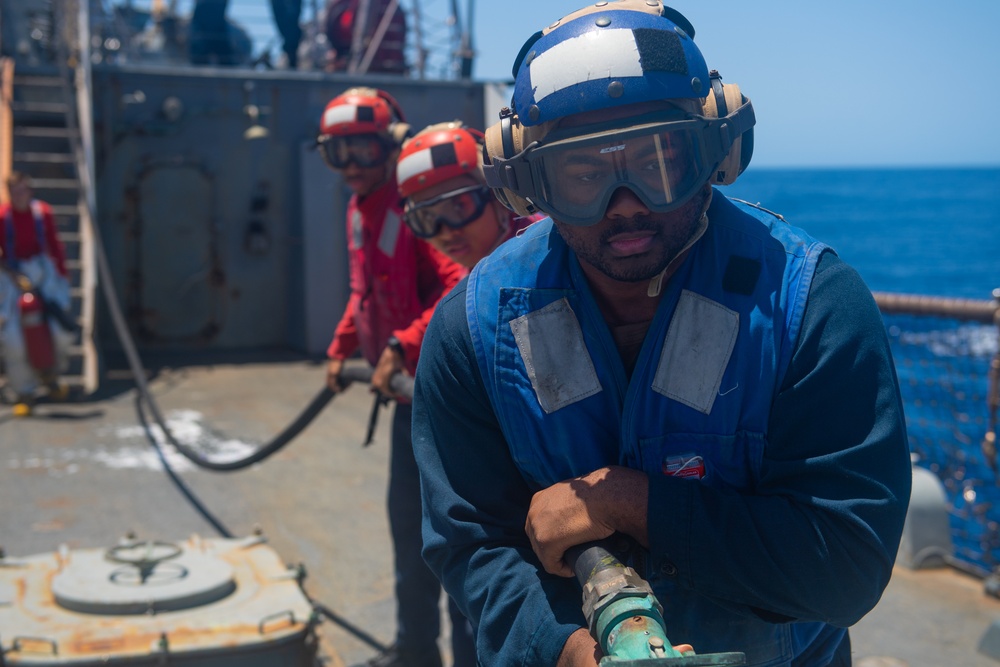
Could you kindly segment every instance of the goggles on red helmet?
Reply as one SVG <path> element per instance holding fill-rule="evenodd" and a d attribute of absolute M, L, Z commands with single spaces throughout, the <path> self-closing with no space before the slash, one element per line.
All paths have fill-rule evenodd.
<path fill-rule="evenodd" d="M 318 146 L 325 162 L 333 169 L 344 169 L 352 162 L 363 168 L 372 168 L 384 165 L 390 155 L 390 148 L 381 136 L 374 134 L 356 134 L 341 136 L 322 135 L 318 140 Z"/>
<path fill-rule="evenodd" d="M 440 232 L 442 224 L 454 229 L 459 229 L 473 222 L 482 216 L 488 204 L 494 200 L 490 188 L 480 185 L 473 185 L 445 193 L 425 201 L 414 203 L 409 199 L 404 214 L 406 223 L 416 237 L 426 239 L 436 236 Z"/>
<path fill-rule="evenodd" d="M 707 118 L 674 110 L 656 112 L 612 122 L 552 130 L 542 142 L 534 142 L 510 159 L 492 156 L 493 167 L 486 170 L 487 180 L 492 187 L 503 187 L 526 199 L 558 221 L 575 226 L 589 226 L 602 220 L 613 193 L 621 187 L 629 188 L 652 212 L 667 212 L 683 204 L 706 183 L 744 129 L 753 126 L 753 108 L 748 103 L 725 118 Z"/>

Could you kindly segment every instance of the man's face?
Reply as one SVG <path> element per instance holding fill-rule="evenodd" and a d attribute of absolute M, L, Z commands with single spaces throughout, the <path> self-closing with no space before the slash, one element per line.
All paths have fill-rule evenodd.
<path fill-rule="evenodd" d="M 612 194 L 602 219 L 592 226 L 576 226 L 563 223 L 554 217 L 554 222 L 560 234 L 581 261 L 615 281 L 634 282 L 649 280 L 664 270 L 697 232 L 702 211 L 710 192 L 710 186 L 706 185 L 698 190 L 678 207 L 666 213 L 653 212 L 627 187 L 620 187 Z M 566 157 L 571 161 L 562 172 L 572 184 L 561 195 L 572 198 L 575 191 L 581 191 L 602 178 L 600 165 L 593 164 L 594 159 L 611 159 L 609 154 L 599 154 L 586 160 L 570 154 Z M 564 121 L 561 126 L 587 125 L 645 113 L 658 108 L 654 102 L 582 114 Z M 669 180 L 678 183 L 684 181 L 689 162 L 688 151 L 677 147 L 666 147 L 662 154 L 673 156 L 669 171 Z M 629 156 L 633 163 L 641 163 L 644 155 Z M 624 146 L 621 153 L 626 154 L 629 149 Z"/>
<path fill-rule="evenodd" d="M 389 179 L 391 168 L 386 164 L 395 160 L 399 152 L 391 150 L 380 137 L 374 134 L 362 134 L 330 137 L 321 142 L 320 148 L 329 167 L 340 174 L 353 193 L 362 197 L 370 194 Z"/>
<path fill-rule="evenodd" d="M 612 196 L 603 219 L 597 224 L 585 227 L 570 225 L 554 220 L 557 230 L 579 259 L 613 280 L 624 282 L 636 282 L 649 280 L 663 271 L 682 250 L 698 229 L 698 222 L 705 202 L 710 193 L 710 187 L 706 185 L 680 207 L 666 213 L 652 213 L 629 189 L 621 188 Z"/>
<path fill-rule="evenodd" d="M 361 197 L 369 195 L 388 180 L 387 176 L 388 168 L 385 164 L 374 167 L 361 167 L 352 162 L 347 167 L 337 170 L 353 193 Z"/>
<path fill-rule="evenodd" d="M 425 213 L 431 218 L 446 218 L 454 223 L 465 223 L 458 227 L 447 225 L 440 219 L 437 234 L 426 240 L 435 248 L 466 268 L 471 268 L 491 251 L 504 231 L 497 216 L 497 206 L 491 193 L 488 203 L 478 217 L 471 218 L 477 208 L 473 193 L 467 193 L 442 200 Z M 410 199 L 413 204 L 418 204 L 455 191 L 480 184 L 472 176 L 460 176 L 413 194 Z"/>
<path fill-rule="evenodd" d="M 24 182 L 20 182 L 11 186 L 9 190 L 11 205 L 14 210 L 23 211 L 30 208 L 30 202 L 33 195 L 32 189 L 28 183 Z"/>

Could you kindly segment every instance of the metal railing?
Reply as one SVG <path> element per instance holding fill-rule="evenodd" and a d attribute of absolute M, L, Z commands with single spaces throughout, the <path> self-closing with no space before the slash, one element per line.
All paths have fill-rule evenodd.
<path fill-rule="evenodd" d="M 954 549 L 953 565 L 984 578 L 1000 566 L 1000 474 L 996 447 L 997 415 L 1000 404 L 1000 289 L 991 300 L 957 299 L 915 295 L 875 293 L 876 301 L 883 315 L 892 350 L 904 404 L 910 450 L 916 464 L 935 473 L 945 487 Z"/>
<path fill-rule="evenodd" d="M 94 39 L 90 56 L 94 63 L 143 64 L 154 63 L 178 66 L 191 64 L 192 21 L 197 0 L 93 0 L 90 20 Z M 441 0 L 393 0 L 387 4 L 390 11 L 398 7 L 406 22 L 405 42 L 401 44 L 407 64 L 408 76 L 421 79 L 446 79 L 469 78 L 474 53 L 471 47 L 471 22 L 472 2 L 468 2 L 467 16 L 459 16 L 458 3 Z M 225 9 L 225 34 L 210 35 L 212 43 L 225 42 L 225 66 L 269 68 L 283 66 L 282 42 L 271 0 L 217 0 Z M 327 0 L 304 0 L 298 23 L 302 33 L 298 54 L 298 69 L 331 71 L 330 45 L 325 30 Z M 361 41 L 356 39 L 343 70 L 361 74 L 378 68 L 372 63 L 381 40 L 392 40 L 385 19 L 389 14 L 385 11 L 382 16 L 374 16 L 366 27 L 359 21 L 356 25 L 367 31 L 366 48 L 357 48 Z M 365 13 L 362 8 L 375 0 L 359 0 L 359 15 Z M 386 8 L 372 4 L 373 15 Z"/>

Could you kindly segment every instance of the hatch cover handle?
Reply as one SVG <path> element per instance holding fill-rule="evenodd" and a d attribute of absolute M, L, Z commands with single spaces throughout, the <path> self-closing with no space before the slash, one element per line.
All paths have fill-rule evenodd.
<path fill-rule="evenodd" d="M 21 636 L 13 638 L 12 649 L 13 652 L 27 652 L 24 647 L 23 643 L 32 644 L 45 644 L 49 646 L 53 655 L 58 655 L 57 641 L 51 639 L 39 637 Z M 34 652 L 41 652 L 36 649 Z"/>
<path fill-rule="evenodd" d="M 260 622 L 258 628 L 259 634 L 264 635 L 265 633 L 265 625 L 278 619 L 286 617 L 289 619 L 289 625 L 294 626 L 296 622 L 294 611 L 290 610 L 286 610 L 284 611 L 269 615 L 263 618 Z"/>

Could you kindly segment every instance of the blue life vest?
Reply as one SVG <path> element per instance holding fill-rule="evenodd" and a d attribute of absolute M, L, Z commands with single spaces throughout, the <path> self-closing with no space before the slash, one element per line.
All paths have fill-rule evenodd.
<path fill-rule="evenodd" d="M 650 474 L 689 476 L 713 487 L 753 494 L 758 482 L 772 400 L 792 358 L 817 260 L 828 247 L 767 211 L 726 198 L 715 191 L 706 232 L 667 284 L 630 378 L 578 262 L 549 220 L 539 222 L 480 262 L 469 277 L 466 305 L 469 327 L 486 389 L 515 462 L 529 484 L 539 489 L 611 465 L 627 466 Z M 752 666 L 783 666 L 807 650 L 832 653 L 846 630 L 819 623 L 770 624 L 745 609 L 729 609 L 680 587 L 647 565 L 644 575 L 664 602 L 668 636 L 694 645 L 699 653 L 743 650 Z"/>

